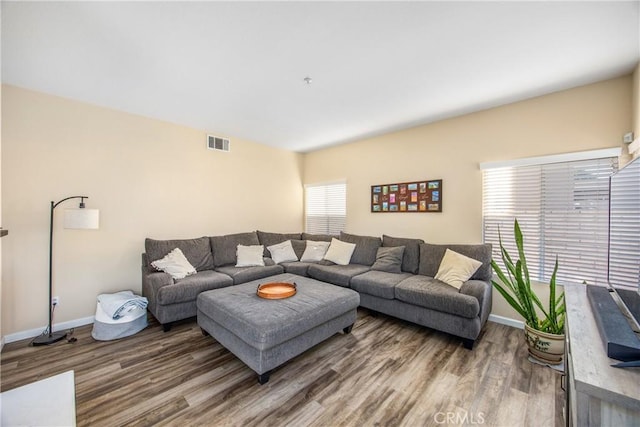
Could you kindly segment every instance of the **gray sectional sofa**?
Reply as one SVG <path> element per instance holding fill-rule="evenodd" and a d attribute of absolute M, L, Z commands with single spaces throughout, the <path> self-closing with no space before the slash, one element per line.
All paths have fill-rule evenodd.
<path fill-rule="evenodd" d="M 148 308 L 168 332 L 172 322 L 196 316 L 196 299 L 201 292 L 235 285 L 284 273 L 290 273 L 353 289 L 360 294 L 360 306 L 460 337 L 467 348 L 471 349 L 492 309 L 491 263 L 491 244 L 463 245 L 432 245 L 419 239 L 361 236 L 346 233 L 336 236 L 301 233 L 274 233 L 254 231 L 229 235 L 178 240 L 161 240 L 145 239 L 145 252 L 142 256 L 142 293 L 149 300 Z M 334 238 L 356 245 L 348 265 L 338 265 L 329 261 L 307 262 L 295 261 L 275 264 L 266 247 L 290 240 L 296 255 L 300 260 L 308 241 L 330 241 Z M 434 278 L 447 248 L 481 262 L 481 266 L 468 281 L 464 282 L 459 290 Z M 154 270 L 150 263 L 159 259 L 178 247 L 197 272 L 182 279 L 174 280 L 169 274 Z M 263 245 L 265 249 L 263 254 L 264 266 L 236 267 L 236 249 L 238 245 Z M 377 256 L 390 251 L 378 249 L 404 247 L 401 260 L 395 267 L 378 269 Z"/>

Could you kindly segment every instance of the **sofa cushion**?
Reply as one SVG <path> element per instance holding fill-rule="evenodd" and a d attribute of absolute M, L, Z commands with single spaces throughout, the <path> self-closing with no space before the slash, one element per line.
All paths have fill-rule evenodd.
<path fill-rule="evenodd" d="M 420 245 L 420 257 L 419 274 L 424 276 L 435 277 L 445 253 L 446 249 L 450 249 L 453 251 L 482 262 L 482 266 L 471 276 L 471 279 L 479 280 L 490 281 L 492 276 L 491 260 L 492 256 L 492 244 L 460 244 L 438 245 L 424 243 Z"/>
<path fill-rule="evenodd" d="M 301 236 L 302 240 L 323 241 L 331 242 L 332 238 L 336 238 L 340 237 L 336 235 L 322 234 L 311 234 L 303 232 Z"/>
<path fill-rule="evenodd" d="M 301 261 L 306 262 L 317 262 L 323 260 L 326 253 L 329 247 L 330 242 L 320 241 L 313 241 L 307 240 L 306 242 L 305 249 L 303 254 L 300 258 Z"/>
<path fill-rule="evenodd" d="M 296 261 L 294 262 L 285 262 L 281 264 L 284 268 L 286 273 L 296 274 L 300 276 L 309 277 L 308 268 L 312 265 L 335 265 L 328 261 L 310 262 L 306 262 Z"/>
<path fill-rule="evenodd" d="M 264 266 L 265 265 L 263 256 L 264 248 L 262 245 L 254 245 L 248 246 L 242 245 L 238 245 L 236 251 L 236 258 L 237 260 L 235 266 L 238 267 Z"/>
<path fill-rule="evenodd" d="M 297 261 L 292 262 L 284 262 L 280 264 L 284 269 L 285 273 L 289 273 L 305 277 L 309 276 L 308 275 L 308 267 L 313 263 Z"/>
<path fill-rule="evenodd" d="M 236 255 L 237 246 L 240 245 L 248 246 L 255 245 L 260 245 L 257 234 L 254 230 L 254 232 L 240 233 L 222 236 L 215 236 L 210 238 L 211 246 L 213 253 L 213 264 L 217 267 L 228 265 L 235 265 L 237 260 Z"/>
<path fill-rule="evenodd" d="M 439 280 L 457 289 L 461 288 L 462 284 L 469 280 L 470 278 L 483 263 L 479 261 L 465 256 L 447 248 L 438 270 L 434 278 Z"/>
<path fill-rule="evenodd" d="M 349 264 L 356 246 L 355 244 L 344 242 L 334 238 L 332 240 L 326 253 L 324 256 L 324 259 L 340 265 L 347 265 Z"/>
<path fill-rule="evenodd" d="M 195 274 L 196 272 L 195 268 L 191 265 L 179 248 L 175 248 L 171 252 L 161 259 L 152 262 L 151 265 L 158 270 L 169 274 L 174 279 L 181 279 L 189 275 Z"/>
<path fill-rule="evenodd" d="M 176 281 L 175 283 L 163 286 L 155 290 L 157 304 L 166 305 L 194 301 L 201 292 L 233 285 L 233 280 L 228 275 L 210 270 L 205 270 Z"/>
<path fill-rule="evenodd" d="M 395 285 L 395 298 L 401 301 L 414 305 L 467 318 L 474 318 L 479 316 L 480 306 L 478 299 L 473 296 L 460 293 L 458 290 L 434 278 L 418 275 L 413 275 Z"/>
<path fill-rule="evenodd" d="M 402 271 L 414 274 L 418 273 L 420 258 L 420 244 L 424 243 L 423 239 L 403 238 L 399 238 L 383 235 L 382 244 L 383 247 L 390 247 L 403 246 L 405 247 L 402 264 Z"/>
<path fill-rule="evenodd" d="M 265 232 L 258 230 L 257 233 L 260 244 L 264 245 L 265 251 L 263 256 L 268 257 L 272 256 L 267 249 L 268 246 L 272 246 L 289 240 L 301 240 L 301 233 L 279 233 Z"/>
<path fill-rule="evenodd" d="M 372 270 L 356 276 L 352 277 L 350 283 L 351 288 L 359 292 L 390 300 L 395 298 L 395 285 L 412 275 L 409 273 L 392 273 L 381 271 L 376 271 Z"/>
<path fill-rule="evenodd" d="M 193 239 L 164 240 L 145 239 L 145 249 L 148 266 L 151 267 L 151 262 L 161 259 L 175 248 L 179 248 L 183 253 L 191 265 L 198 271 L 209 270 L 213 270 L 214 266 L 213 258 L 211 248 L 209 244 L 209 238 L 205 237 Z"/>
<path fill-rule="evenodd" d="M 331 265 L 313 264 L 308 267 L 307 273 L 311 277 L 326 282 L 345 287 L 349 287 L 349 285 L 351 278 L 359 274 L 369 271 L 369 267 L 367 266 L 357 264 L 341 265 Z"/>
<path fill-rule="evenodd" d="M 377 253 L 376 260 L 370 269 L 392 273 L 401 273 L 401 267 L 403 259 L 403 255 L 405 247 L 403 246 L 396 247 L 382 247 L 378 248 Z"/>
<path fill-rule="evenodd" d="M 354 235 L 342 232 L 340 232 L 340 241 L 351 243 L 356 245 L 356 247 L 349 263 L 366 265 L 370 266 L 373 265 L 376 260 L 377 250 L 381 246 L 382 242 L 379 237 Z"/>
<path fill-rule="evenodd" d="M 301 258 L 306 248 L 307 242 L 304 240 L 291 240 L 292 245 L 295 253 L 298 259 L 302 259 Z"/>
<path fill-rule="evenodd" d="M 270 276 L 283 273 L 285 269 L 280 265 L 266 265 L 264 266 L 242 267 L 228 266 L 224 266 L 216 268 L 216 271 L 223 273 L 229 276 L 233 279 L 233 284 L 235 285 L 258 279 L 267 278 Z"/>

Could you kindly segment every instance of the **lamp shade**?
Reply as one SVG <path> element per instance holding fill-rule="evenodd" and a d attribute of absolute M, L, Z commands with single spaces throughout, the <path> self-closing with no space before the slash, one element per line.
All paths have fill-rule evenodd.
<path fill-rule="evenodd" d="M 99 210 L 97 209 L 77 208 L 79 209 L 65 209 L 64 216 L 64 229 L 99 229 Z"/>

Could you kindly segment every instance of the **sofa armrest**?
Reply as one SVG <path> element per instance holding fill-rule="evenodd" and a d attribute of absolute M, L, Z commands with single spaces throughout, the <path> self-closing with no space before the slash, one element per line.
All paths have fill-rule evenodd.
<path fill-rule="evenodd" d="M 167 273 L 155 271 L 149 272 L 148 266 L 144 265 L 141 267 L 142 273 L 142 295 L 146 297 L 148 300 L 149 309 L 154 313 L 158 302 L 158 290 L 165 286 L 174 284 L 174 279 Z"/>
<path fill-rule="evenodd" d="M 492 309 L 492 286 L 490 282 L 479 280 L 469 280 L 463 284 L 460 289 L 460 293 L 474 297 L 478 300 L 480 308 L 479 316 L 482 324 L 486 322 Z"/>
<path fill-rule="evenodd" d="M 149 265 L 148 258 L 146 253 L 142 253 L 141 256 L 141 265 L 143 274 L 150 274 L 157 271 Z"/>

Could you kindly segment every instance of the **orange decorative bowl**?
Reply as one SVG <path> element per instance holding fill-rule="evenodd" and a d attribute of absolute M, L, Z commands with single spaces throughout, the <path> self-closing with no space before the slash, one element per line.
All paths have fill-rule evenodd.
<path fill-rule="evenodd" d="M 276 282 L 272 283 L 267 283 L 259 285 L 257 289 L 257 295 L 262 298 L 267 299 L 282 299 L 290 297 L 296 294 L 296 283 Z"/>

